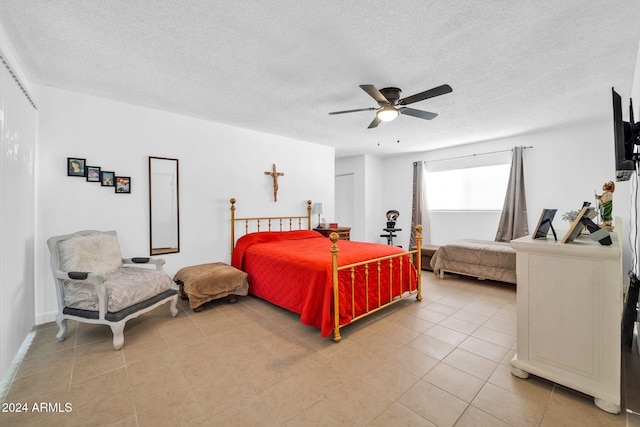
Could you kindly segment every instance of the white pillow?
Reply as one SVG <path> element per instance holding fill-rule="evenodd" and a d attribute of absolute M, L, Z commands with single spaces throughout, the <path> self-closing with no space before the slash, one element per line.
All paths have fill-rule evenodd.
<path fill-rule="evenodd" d="M 64 272 L 74 271 L 89 272 L 100 275 L 114 271 L 123 266 L 122 262 L 122 258 L 117 237 L 112 234 L 94 234 L 73 237 L 60 243 L 61 267 Z"/>

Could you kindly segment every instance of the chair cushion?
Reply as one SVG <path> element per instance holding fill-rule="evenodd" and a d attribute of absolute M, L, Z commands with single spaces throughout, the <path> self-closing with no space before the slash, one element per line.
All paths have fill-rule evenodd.
<path fill-rule="evenodd" d="M 171 288 L 172 281 L 170 276 L 163 271 L 144 268 L 124 267 L 103 275 L 106 280 L 104 284 L 108 298 L 108 311 L 114 313 L 155 296 Z M 98 297 L 93 286 L 89 286 L 76 281 L 70 280 L 65 282 L 65 306 L 85 310 L 98 310 Z"/>
<path fill-rule="evenodd" d="M 74 271 L 89 272 L 100 275 L 115 271 L 123 266 L 121 252 L 116 234 L 100 233 L 102 234 L 80 235 L 63 241 L 59 243 L 60 259 L 60 263 L 62 271 Z"/>

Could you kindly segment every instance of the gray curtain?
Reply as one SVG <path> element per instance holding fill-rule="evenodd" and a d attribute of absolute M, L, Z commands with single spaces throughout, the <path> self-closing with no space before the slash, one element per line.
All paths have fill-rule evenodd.
<path fill-rule="evenodd" d="M 528 224 L 526 204 L 523 164 L 523 146 L 518 147 L 514 147 L 512 151 L 512 160 L 509 181 L 502 213 L 495 240 L 501 242 L 509 242 L 514 239 L 528 235 Z"/>
<path fill-rule="evenodd" d="M 412 212 L 410 246 L 411 248 L 416 246 L 416 232 L 415 227 L 419 224 L 423 226 L 422 235 L 422 240 L 423 244 L 430 244 L 430 233 L 428 209 L 426 199 L 426 186 L 425 179 L 426 175 L 425 171 L 426 167 L 426 163 L 422 161 L 413 163 L 413 193 Z"/>

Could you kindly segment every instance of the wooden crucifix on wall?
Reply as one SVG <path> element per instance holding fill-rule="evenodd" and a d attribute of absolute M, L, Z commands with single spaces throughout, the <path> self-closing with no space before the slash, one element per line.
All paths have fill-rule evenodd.
<path fill-rule="evenodd" d="M 273 180 L 274 190 L 274 202 L 277 202 L 278 182 L 278 177 L 283 176 L 284 176 L 284 173 L 278 172 L 277 172 L 275 163 L 274 165 L 273 163 L 272 170 L 273 171 L 265 171 L 264 174 L 272 176 Z"/>

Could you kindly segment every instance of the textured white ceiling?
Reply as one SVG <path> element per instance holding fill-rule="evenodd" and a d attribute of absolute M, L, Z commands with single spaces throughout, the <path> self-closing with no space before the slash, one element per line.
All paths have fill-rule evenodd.
<path fill-rule="evenodd" d="M 629 96 L 640 36 L 640 6 L 634 0 L 458 1 L 329 1 L 273 0 L 269 1 L 153 0 L 0 0 L 0 19 L 30 81 L 335 147 L 337 157 L 364 153 L 383 156 L 497 138 L 611 117 L 610 87 L 615 86 L 623 96 Z M 397 86 L 407 96 L 446 83 L 452 86 L 453 93 L 411 105 L 440 115 L 431 122 L 407 116 L 368 130 L 374 111 L 331 116 L 327 112 L 378 106 L 358 85 Z"/>

